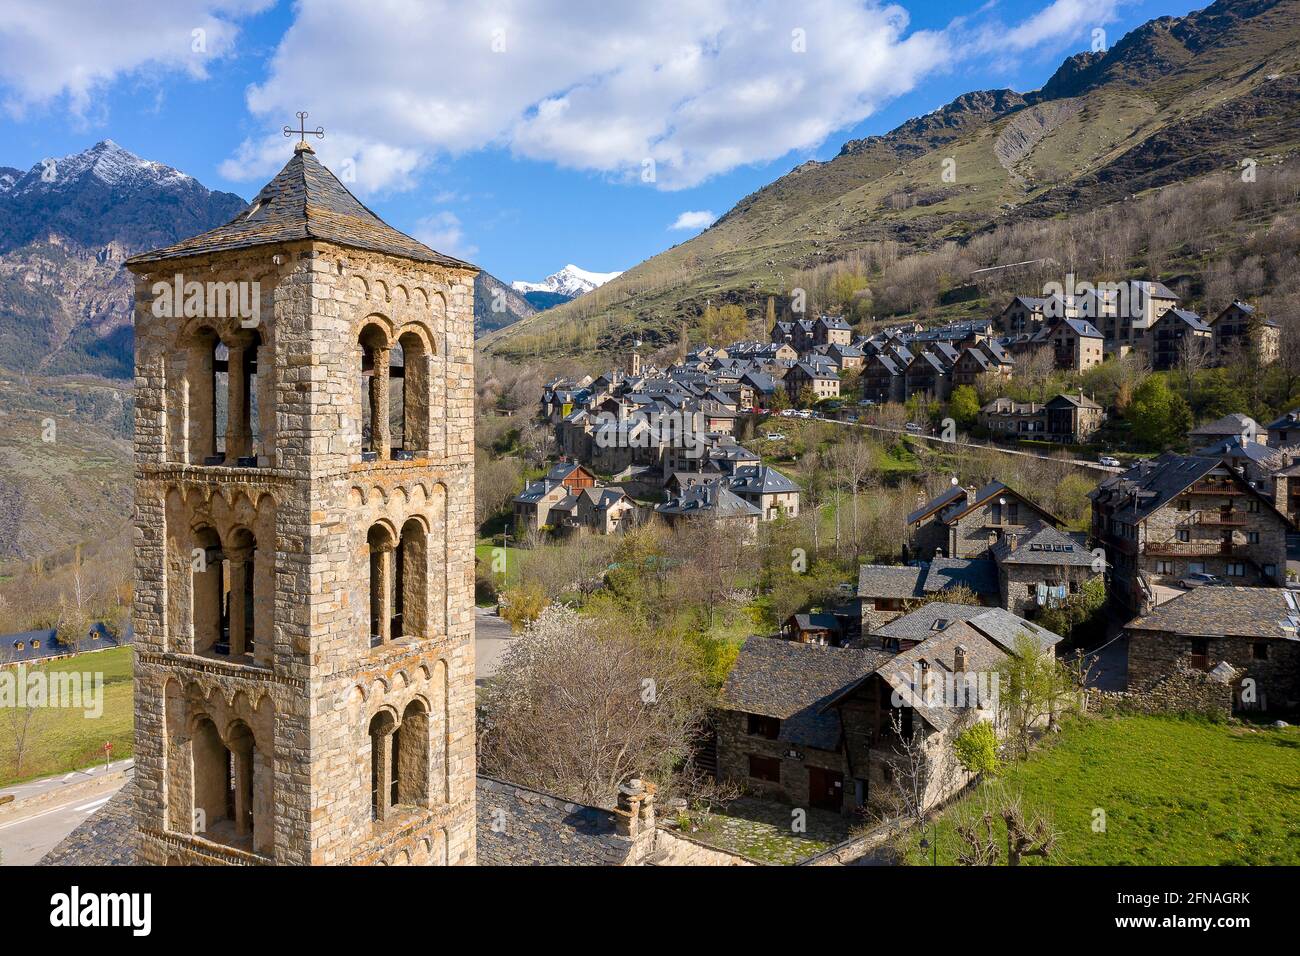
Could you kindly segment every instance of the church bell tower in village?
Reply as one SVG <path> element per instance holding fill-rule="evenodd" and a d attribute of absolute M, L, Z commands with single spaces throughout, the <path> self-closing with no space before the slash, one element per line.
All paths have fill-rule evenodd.
<path fill-rule="evenodd" d="M 136 279 L 135 550 L 135 768 L 140 859 L 151 864 L 471 864 L 475 862 L 473 568 L 473 266 L 434 251 L 383 223 L 342 185 L 303 140 L 283 169 L 236 219 L 216 230 L 127 261 Z"/>

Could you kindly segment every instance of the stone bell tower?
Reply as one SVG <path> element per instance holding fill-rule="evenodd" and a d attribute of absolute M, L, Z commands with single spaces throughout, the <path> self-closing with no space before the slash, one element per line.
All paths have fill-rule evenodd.
<path fill-rule="evenodd" d="M 136 278 L 135 734 L 141 860 L 157 864 L 472 864 L 475 860 L 473 581 L 473 285 L 477 268 L 432 250 L 388 226 L 358 201 L 301 141 L 285 167 L 235 220 L 213 231 L 127 261 Z"/>

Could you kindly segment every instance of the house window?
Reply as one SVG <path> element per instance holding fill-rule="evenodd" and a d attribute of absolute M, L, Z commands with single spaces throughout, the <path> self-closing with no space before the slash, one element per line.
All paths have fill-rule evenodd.
<path fill-rule="evenodd" d="M 1226 575 L 1233 577 L 1244 577 L 1246 573 L 1245 564 L 1240 562 L 1229 562 L 1226 566 Z"/>
<path fill-rule="evenodd" d="M 1256 660 L 1268 660 L 1268 645 L 1266 641 L 1258 641 L 1253 643 L 1252 648 L 1252 658 Z"/>
<path fill-rule="evenodd" d="M 1181 529 L 1177 531 L 1177 541 L 1185 543 L 1190 541 L 1190 531 L 1185 529 Z"/>
<path fill-rule="evenodd" d="M 1156 562 L 1156 573 L 1162 575 L 1170 575 L 1174 573 L 1174 566 L 1172 561 L 1166 560 L 1160 560 Z"/>
<path fill-rule="evenodd" d="M 776 783 L 780 783 L 780 762 L 779 758 L 763 756 L 749 753 L 748 757 L 750 778 Z"/>
<path fill-rule="evenodd" d="M 747 716 L 747 733 L 752 736 L 758 736 L 774 740 L 779 736 L 780 720 L 774 717 L 753 714 Z"/>
<path fill-rule="evenodd" d="M 1247 532 L 1247 544 L 1258 544 L 1260 541 L 1260 537 L 1259 532 L 1250 531 L 1252 532 Z"/>
<path fill-rule="evenodd" d="M 1259 513 L 1259 501 L 1252 499 L 1247 501 L 1247 509 L 1248 513 Z"/>
<path fill-rule="evenodd" d="M 1198 638 L 1191 639 L 1191 666 L 1198 669 L 1204 670 L 1208 670 L 1208 639 Z"/>
<path fill-rule="evenodd" d="M 1190 499 L 1183 497 L 1185 498 L 1179 498 L 1177 502 L 1177 510 L 1184 512 L 1191 511 L 1191 503 Z"/>

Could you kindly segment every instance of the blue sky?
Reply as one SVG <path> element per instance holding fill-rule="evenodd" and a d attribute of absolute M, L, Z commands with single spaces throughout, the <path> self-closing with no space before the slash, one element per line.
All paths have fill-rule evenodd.
<path fill-rule="evenodd" d="M 1107 45 L 1149 18 L 1187 13 L 1187 0 L 1014 0 L 956 5 L 926 1 L 884 6 L 857 0 L 682 0 L 610 12 L 609 4 L 579 0 L 460 4 L 446 0 L 302 0 L 175 0 L 160 4 L 62 0 L 0 20 L 0 164 L 21 167 L 77 151 L 104 137 L 248 199 L 292 152 L 279 130 L 302 108 L 328 132 L 317 151 L 330 168 L 352 170 L 349 187 L 389 222 L 447 252 L 467 257 L 504 280 L 540 278 L 570 262 L 593 271 L 621 270 L 697 233 L 700 223 L 807 159 L 830 159 L 847 139 L 883 132 L 975 88 L 1039 88 L 1066 55 L 1090 48 L 1099 27 Z M 681 217 L 696 225 L 672 230 Z"/>

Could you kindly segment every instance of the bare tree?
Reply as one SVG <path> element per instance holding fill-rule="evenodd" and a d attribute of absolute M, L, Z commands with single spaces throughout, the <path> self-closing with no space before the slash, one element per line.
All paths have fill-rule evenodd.
<path fill-rule="evenodd" d="M 629 621 L 583 618 L 567 608 L 552 605 L 506 650 L 498 672 L 483 693 L 478 737 L 481 766 L 486 773 L 592 805 L 609 806 L 615 802 L 618 786 L 631 777 L 651 779 L 665 788 L 690 760 L 693 742 L 705 718 L 708 698 L 681 645 L 669 640 L 653 640 L 638 632 Z"/>
<path fill-rule="evenodd" d="M 1058 835 L 1050 816 L 1038 811 L 1026 811 L 1020 794 L 1011 792 L 1000 786 L 986 786 L 982 790 L 978 806 L 969 807 L 957 816 L 953 825 L 962 843 L 957 861 L 964 866 L 985 866 L 998 865 L 1002 858 L 1004 844 L 1006 865 L 1019 866 L 1024 858 L 1034 856 L 1047 859 L 1055 848 Z M 1002 833 L 997 832 L 997 821 L 1002 823 Z"/>

